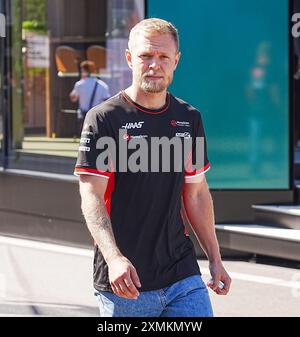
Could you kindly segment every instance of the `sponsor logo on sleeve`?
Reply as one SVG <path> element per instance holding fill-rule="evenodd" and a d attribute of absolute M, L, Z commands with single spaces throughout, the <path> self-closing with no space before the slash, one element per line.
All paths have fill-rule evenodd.
<path fill-rule="evenodd" d="M 80 143 L 85 143 L 83 144 L 90 143 L 90 138 L 82 137 L 81 136 Z"/>
<path fill-rule="evenodd" d="M 89 152 L 90 151 L 90 147 L 84 146 L 79 146 L 79 151 L 84 152 Z"/>

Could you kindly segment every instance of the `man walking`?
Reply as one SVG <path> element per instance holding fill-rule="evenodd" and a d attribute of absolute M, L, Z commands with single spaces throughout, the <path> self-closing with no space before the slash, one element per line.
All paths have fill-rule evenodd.
<path fill-rule="evenodd" d="M 82 210 L 88 227 L 95 241 L 94 274 L 94 286 L 99 305 L 101 316 L 128 317 L 138 316 L 147 317 L 196 317 L 213 315 L 207 288 L 202 279 L 192 242 L 184 225 L 182 213 L 184 208 L 192 228 L 208 259 L 212 282 L 208 284 L 217 294 L 226 295 L 229 291 L 231 280 L 223 266 L 215 233 L 213 203 L 204 174 L 210 167 L 206 151 L 206 141 L 200 113 L 196 109 L 167 91 L 180 58 L 177 28 L 167 21 L 155 18 L 142 20 L 130 31 L 126 60 L 132 71 L 132 82 L 131 86 L 88 112 L 84 124 L 75 174 L 80 176 L 80 190 L 82 201 Z M 155 165 L 157 161 L 142 152 L 136 163 L 140 170 L 124 169 L 124 157 L 130 165 L 135 157 L 134 141 L 152 147 L 157 139 L 171 139 L 175 141 L 192 140 L 192 151 L 187 157 L 185 169 L 177 170 L 174 150 L 169 156 L 168 169 L 162 164 Z M 201 155 L 203 159 L 200 164 L 193 165 L 198 149 L 196 138 L 204 139 Z M 113 141 L 119 160 L 101 144 L 104 139 Z M 106 169 L 102 161 L 105 151 L 109 152 Z M 157 152 L 162 160 L 166 157 Z M 224 286 L 219 286 L 221 280 Z"/>

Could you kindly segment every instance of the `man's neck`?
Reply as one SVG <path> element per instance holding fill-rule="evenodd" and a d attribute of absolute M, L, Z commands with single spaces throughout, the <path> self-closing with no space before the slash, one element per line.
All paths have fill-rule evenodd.
<path fill-rule="evenodd" d="M 165 104 L 166 102 L 167 90 L 162 91 L 164 92 L 156 93 L 147 93 L 141 90 L 137 89 L 133 86 L 131 86 L 126 89 L 125 88 L 125 93 L 135 102 L 144 107 L 150 109 L 158 109 L 162 108 Z"/>

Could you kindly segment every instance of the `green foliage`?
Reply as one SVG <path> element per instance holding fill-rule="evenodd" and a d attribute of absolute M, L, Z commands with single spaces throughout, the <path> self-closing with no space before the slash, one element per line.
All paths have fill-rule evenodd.
<path fill-rule="evenodd" d="M 46 26 L 42 23 L 39 22 L 35 20 L 31 20 L 33 21 L 23 21 L 22 26 L 23 29 L 29 31 L 39 32 L 44 33 L 47 31 L 46 28 Z"/>
<path fill-rule="evenodd" d="M 23 5 L 24 19 L 29 21 L 33 21 L 34 20 L 38 22 L 42 25 L 46 26 L 46 0 L 25 0 L 24 2 L 23 0 Z"/>
<path fill-rule="evenodd" d="M 23 3 L 23 10 L 24 20 L 22 24 L 22 28 L 25 30 L 43 33 L 47 31 L 46 18 L 46 0 L 25 0 Z"/>

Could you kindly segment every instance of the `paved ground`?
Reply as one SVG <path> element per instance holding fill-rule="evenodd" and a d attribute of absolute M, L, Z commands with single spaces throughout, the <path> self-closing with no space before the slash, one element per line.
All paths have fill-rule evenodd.
<path fill-rule="evenodd" d="M 92 293 L 92 250 L 82 249 L 5 237 L 0 237 L 0 316 L 98 316 L 98 310 L 96 302 Z M 222 297 L 210 292 L 215 314 L 217 316 L 300 316 L 300 265 L 283 263 L 279 265 L 272 265 L 265 263 L 252 263 L 244 261 L 231 261 L 224 262 L 233 280 L 232 289 L 229 295 Z M 205 280 L 209 279 L 207 260 L 198 260 Z"/>

